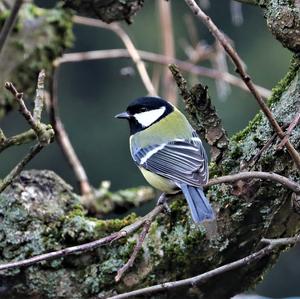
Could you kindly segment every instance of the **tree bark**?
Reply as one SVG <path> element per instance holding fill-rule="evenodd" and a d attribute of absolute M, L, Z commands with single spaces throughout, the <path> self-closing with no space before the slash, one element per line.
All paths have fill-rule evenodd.
<path fill-rule="evenodd" d="M 300 216 L 291 207 L 291 192 L 283 187 L 268 181 L 250 180 L 246 182 L 238 182 L 234 186 L 218 185 L 210 188 L 206 194 L 216 210 L 218 231 L 216 235 L 209 239 L 204 225 L 195 226 L 190 217 L 187 205 L 183 198 L 175 200 L 171 205 L 171 216 L 159 215 L 152 224 L 143 248 L 133 266 L 118 284 L 113 280 L 118 269 L 128 260 L 138 237 L 138 232 L 128 238 L 80 255 L 70 256 L 24 269 L 10 270 L 0 273 L 0 295 L 7 298 L 15 298 L 19 296 L 32 296 L 39 298 L 105 298 L 111 295 L 166 281 L 190 277 L 243 257 L 260 248 L 260 239 L 292 236 L 300 231 Z M 72 193 L 71 188 L 52 172 L 44 171 L 28 171 L 22 173 L 0 197 L 0 254 L 1 263 L 22 259 L 42 253 L 97 239 L 120 229 L 136 220 L 137 216 L 132 214 L 122 219 L 98 220 L 86 216 L 76 194 Z M 252 163 L 261 149 L 270 139 L 274 133 L 265 117 L 260 112 L 243 131 L 231 138 L 227 152 L 220 162 L 212 164 L 210 169 L 211 177 L 233 173 L 243 170 L 254 170 L 274 172 L 300 182 L 299 174 L 286 150 L 277 151 L 278 140 L 275 138 L 268 148 Z M 263 273 L 276 262 L 280 252 L 286 248 L 282 248 L 270 256 L 239 270 L 232 271 L 204 283 L 199 288 L 183 289 L 175 292 L 156 295 L 152 298 L 228 298 L 253 286 L 261 279 Z M 300 60 L 295 57 L 286 76 L 274 89 L 269 104 L 278 122 L 284 127 L 288 126 L 300 109 Z M 296 54 L 298 48 L 297 41 L 292 38 L 279 38 L 281 28 L 272 27 L 272 32 L 282 43 Z M 286 2 L 277 0 L 264 1 L 264 10 L 274 17 L 277 10 L 283 8 L 272 4 Z M 289 138 L 299 152 L 300 149 L 300 126 L 296 126 Z M 289 29 L 297 29 L 300 12 L 289 2 L 287 9 L 291 9 L 297 17 Z"/>
<path fill-rule="evenodd" d="M 75 10 L 77 14 L 82 15 L 93 18 L 98 18 L 102 20 L 107 23 L 124 20 L 128 23 L 132 23 L 132 17 L 143 7 L 144 0 L 127 0 L 123 1 L 115 0 L 101 0 L 103 1 L 95 0 L 83 0 L 79 1 L 67 0 L 62 0 L 64 7 L 69 8 Z"/>

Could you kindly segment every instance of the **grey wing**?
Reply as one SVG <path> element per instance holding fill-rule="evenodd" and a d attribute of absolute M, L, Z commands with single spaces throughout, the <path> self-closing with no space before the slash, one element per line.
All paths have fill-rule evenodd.
<path fill-rule="evenodd" d="M 140 149 L 135 153 L 133 158 L 138 165 L 143 167 L 148 170 L 155 173 L 179 183 L 179 182 L 194 186 L 202 186 L 207 182 L 208 178 L 207 156 L 200 140 L 197 136 L 189 140 L 178 139 L 168 143 L 160 145 L 155 145 Z"/>

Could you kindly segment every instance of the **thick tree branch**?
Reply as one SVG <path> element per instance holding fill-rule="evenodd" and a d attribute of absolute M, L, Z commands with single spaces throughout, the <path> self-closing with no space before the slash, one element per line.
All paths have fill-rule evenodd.
<path fill-rule="evenodd" d="M 70 247 L 60 250 L 39 255 L 34 257 L 19 261 L 9 263 L 0 265 L 0 271 L 9 269 L 13 269 L 23 267 L 28 267 L 39 262 L 44 261 L 55 259 L 66 256 L 71 254 L 80 253 L 92 250 L 101 246 L 106 245 L 125 237 L 133 233 L 141 227 L 146 222 L 152 219 L 157 215 L 162 212 L 164 206 L 160 205 L 155 207 L 152 211 L 132 224 L 128 226 L 123 228 L 119 231 L 98 240 L 87 243 L 81 245 Z"/>
<path fill-rule="evenodd" d="M 277 239 L 272 240 L 268 239 L 263 239 L 262 242 L 269 244 L 269 245 L 245 257 L 228 264 L 219 267 L 215 269 L 193 277 L 177 281 L 167 282 L 137 290 L 130 292 L 110 297 L 107 299 L 122 299 L 133 298 L 138 296 L 149 295 L 160 292 L 168 292 L 168 291 L 188 286 L 193 287 L 207 281 L 216 276 L 233 270 L 244 266 L 248 266 L 253 263 L 267 256 L 280 246 L 294 245 L 296 243 L 300 241 L 300 235 L 293 237 L 289 238 Z"/>
<path fill-rule="evenodd" d="M 119 232 L 115 232 L 101 239 L 80 245 L 71 247 L 56 251 L 47 253 L 24 260 L 1 265 L 0 266 L 0 270 L 12 269 L 22 267 L 27 267 L 42 261 L 50 260 L 69 255 L 89 251 L 101 246 L 106 245 L 132 234 L 142 226 L 144 227 L 133 253 L 128 261 L 119 271 L 115 279 L 118 282 L 126 270 L 131 267 L 142 245 L 146 235 L 149 230 L 151 224 L 155 217 L 163 211 L 164 207 L 161 203 L 145 216 L 142 217 L 132 224 L 126 227 L 122 228 Z M 298 195 L 300 194 L 300 185 L 284 177 L 274 173 L 256 172 L 243 172 L 237 174 L 216 178 L 209 181 L 204 187 L 208 187 L 219 184 L 226 183 L 231 183 L 240 180 L 244 180 L 252 178 L 256 178 L 274 181 L 281 184 L 294 192 Z M 287 240 L 292 240 L 289 237 Z M 2 190 L 0 186 L 0 188 L 0 193 Z M 10 180 L 12 180 L 13 176 Z"/>

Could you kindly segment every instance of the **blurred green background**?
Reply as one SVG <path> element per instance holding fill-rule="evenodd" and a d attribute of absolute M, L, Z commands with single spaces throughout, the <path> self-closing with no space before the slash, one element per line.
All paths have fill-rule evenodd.
<path fill-rule="evenodd" d="M 132 76 L 121 76 L 120 69 L 135 65 L 128 59 L 111 60 L 90 61 L 62 65 L 59 74 L 59 105 L 61 117 L 75 149 L 88 174 L 91 183 L 97 188 L 102 180 L 111 180 L 113 190 L 146 184 L 143 178 L 131 160 L 128 145 L 128 128 L 126 124 L 113 118 L 116 113 L 123 111 L 131 100 L 147 94 L 137 73 Z M 286 72 L 292 55 L 276 41 L 268 30 L 260 9 L 244 5 L 243 9 L 244 23 L 240 26 L 233 25 L 230 12 L 230 1 L 211 0 L 211 5 L 207 11 L 220 28 L 234 41 L 235 46 L 247 65 L 248 71 L 256 83 L 271 89 Z M 245 91 L 232 87 L 230 95 L 226 99 L 218 97 L 214 81 L 204 78 L 198 79 L 209 86 L 209 92 L 230 135 L 244 128 L 258 110 L 255 100 Z M 265 278 L 262 284 L 256 289 L 262 295 L 275 297 L 300 296 L 299 276 L 300 272 L 300 246 L 283 256 L 278 264 Z M 139 49 L 161 53 L 161 44 L 160 27 L 156 1 L 146 1 L 144 8 L 136 16 L 132 25 L 122 24 Z M 123 44 L 115 34 L 107 30 L 78 25 L 74 25 L 74 32 L 76 39 L 73 47 L 69 52 L 85 51 L 100 49 L 123 48 Z M 29 164 L 27 168 L 48 169 L 54 170 L 77 190 L 73 174 L 57 145 L 53 143 Z M 175 37 L 177 58 L 187 59 L 181 46 L 182 40 L 187 39 L 187 30 L 183 16 L 190 13 L 183 1 L 172 1 L 173 23 Z M 1 154 L 0 175 L 4 176 L 26 152 L 27 147 L 11 148 Z M 16 111 L 1 120 L 0 125 L 8 136 L 24 130 L 25 123 Z M 204 26 L 195 20 L 198 32 L 199 39 L 212 43 L 213 39 Z M 42 7 L 52 7 L 56 1 L 41 1 L 34 1 Z M 152 64 L 147 64 L 150 73 L 152 69 Z"/>

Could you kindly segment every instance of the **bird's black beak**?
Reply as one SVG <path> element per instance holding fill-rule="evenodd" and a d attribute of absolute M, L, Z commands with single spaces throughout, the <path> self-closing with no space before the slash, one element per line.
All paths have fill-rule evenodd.
<path fill-rule="evenodd" d="M 123 112 L 121 113 L 120 113 L 116 115 L 115 114 L 115 118 L 122 119 L 129 119 L 130 118 L 130 114 L 129 116 L 128 112 Z"/>

